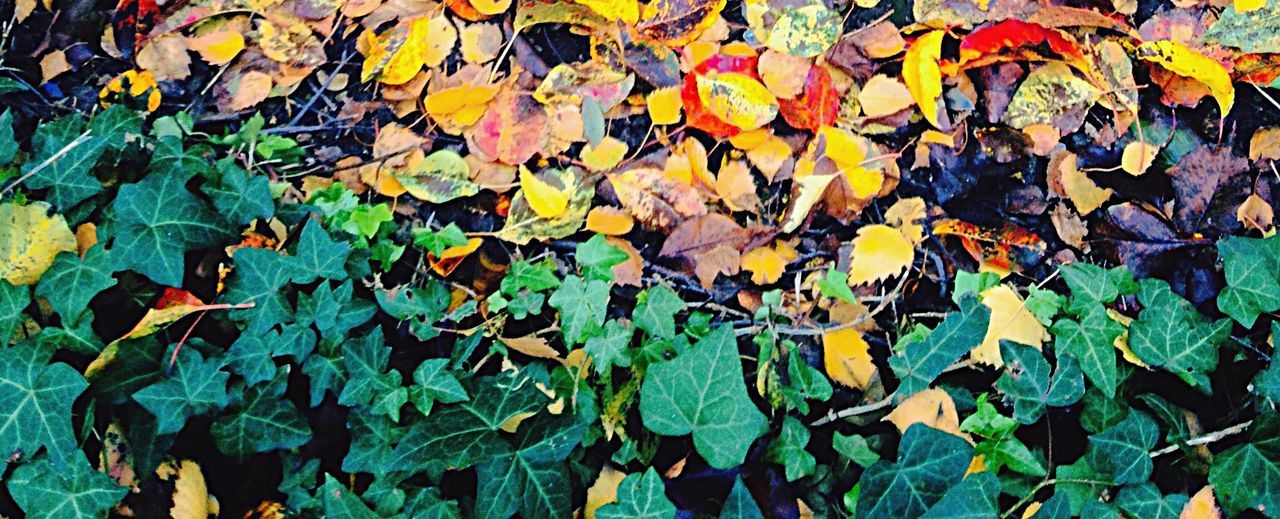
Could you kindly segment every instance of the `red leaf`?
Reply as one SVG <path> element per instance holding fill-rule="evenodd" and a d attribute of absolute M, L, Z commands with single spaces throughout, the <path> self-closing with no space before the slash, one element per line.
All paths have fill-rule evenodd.
<path fill-rule="evenodd" d="M 1037 24 L 1010 19 L 995 24 L 982 26 L 968 35 L 961 41 L 959 53 L 960 57 L 959 68 L 966 69 L 980 67 L 1003 61 L 1020 61 L 1024 60 L 1041 61 L 1054 56 L 1047 56 L 1042 52 L 1047 49 L 1077 68 L 1088 67 L 1081 48 L 1070 36 L 1060 30 L 1047 28 Z"/>
<path fill-rule="evenodd" d="M 756 70 L 757 59 L 755 55 L 746 56 L 740 55 L 725 55 L 721 54 L 709 57 L 696 66 L 693 73 L 684 75 L 681 97 L 684 104 L 686 116 L 686 124 L 690 127 L 702 130 L 717 138 L 733 137 L 742 131 L 738 128 L 721 120 L 713 114 L 702 104 L 697 87 L 697 76 L 713 72 L 720 73 L 740 73 L 759 80 Z"/>
<path fill-rule="evenodd" d="M 839 109 L 838 93 L 831 84 L 831 76 L 823 66 L 813 66 L 809 71 L 802 94 L 793 99 L 779 99 L 780 112 L 786 122 L 795 128 L 815 131 L 824 126 L 831 126 L 838 117 Z"/>

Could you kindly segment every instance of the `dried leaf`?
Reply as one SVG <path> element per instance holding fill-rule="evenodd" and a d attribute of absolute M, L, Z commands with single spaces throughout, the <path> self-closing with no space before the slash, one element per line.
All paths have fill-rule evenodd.
<path fill-rule="evenodd" d="M 876 368 L 870 353 L 870 347 L 857 329 L 849 327 L 823 333 L 824 364 L 827 375 L 836 382 L 855 389 L 866 389 L 875 375 Z"/>
<path fill-rule="evenodd" d="M 1133 141 L 1126 145 L 1122 153 L 1121 162 L 1121 169 L 1133 176 L 1139 176 L 1146 172 L 1154 162 L 1160 151 L 1160 147 L 1158 145 L 1146 143 L 1142 141 Z"/>
<path fill-rule="evenodd" d="M 866 117 L 881 117 L 893 114 L 911 107 L 913 103 L 913 96 L 911 92 L 904 84 L 884 75 L 875 75 L 864 84 L 858 95 L 858 100 Z"/>
<path fill-rule="evenodd" d="M 907 50 L 903 64 L 903 80 L 927 121 L 935 127 L 942 129 L 940 113 L 946 107 L 940 106 L 939 99 L 942 93 L 942 75 L 939 63 L 941 55 L 941 45 L 946 33 L 940 30 L 929 32 L 917 39 Z"/>
<path fill-rule="evenodd" d="M 1229 74 L 1222 64 L 1178 42 L 1170 40 L 1144 42 L 1138 48 L 1137 54 L 1139 58 L 1159 64 L 1179 76 L 1194 79 L 1202 83 L 1208 88 L 1220 107 L 1220 117 L 1225 118 L 1232 108 L 1235 98 L 1234 86 Z"/>
<path fill-rule="evenodd" d="M 1026 307 L 1025 301 L 1007 284 L 1002 284 L 986 290 L 981 295 L 982 304 L 988 307 L 991 312 L 986 333 L 980 344 L 969 353 L 974 361 L 999 368 L 1004 366 L 1000 351 L 1000 341 L 1010 341 L 1039 348 L 1047 336 L 1047 331 L 1035 316 Z"/>
<path fill-rule="evenodd" d="M 587 216 L 585 228 L 589 231 L 611 236 L 623 235 L 631 231 L 635 222 L 632 216 L 623 210 L 615 207 L 602 206 L 591 209 Z"/>
<path fill-rule="evenodd" d="M 715 181 L 715 190 L 725 204 L 733 211 L 743 211 L 758 213 L 758 207 L 761 203 L 756 191 L 755 181 L 748 166 L 742 160 L 734 160 L 722 165 Z"/>
<path fill-rule="evenodd" d="M 511 165 L 519 165 L 529 160 L 544 147 L 548 139 L 547 128 L 549 117 L 546 107 L 531 95 L 505 89 L 494 99 L 478 122 L 466 134 L 470 149 L 492 159 Z"/>
<path fill-rule="evenodd" d="M 691 186 L 672 180 L 656 169 L 639 168 L 607 176 L 620 202 L 646 229 L 657 230 L 668 230 L 688 218 L 705 214 L 707 211 L 700 194 Z"/>
<path fill-rule="evenodd" d="M 713 213 L 689 219 L 674 229 L 665 240 L 659 254 L 663 257 L 684 257 L 692 260 L 700 254 L 714 249 L 720 246 L 727 246 L 739 251 L 745 247 L 750 238 L 747 231 L 727 216 Z"/>
<path fill-rule="evenodd" d="M 934 388 L 918 392 L 897 405 L 884 419 L 894 424 L 899 431 L 904 433 L 912 424 L 922 424 L 964 438 L 968 437 L 961 432 L 959 418 L 954 401 L 948 392 L 942 389 Z"/>
<path fill-rule="evenodd" d="M 703 288 L 709 290 L 713 285 L 715 280 L 719 275 L 732 276 L 738 274 L 741 268 L 741 253 L 731 245 L 720 244 L 708 250 L 702 251 L 693 256 L 695 273 Z"/>
<path fill-rule="evenodd" d="M 857 236 L 853 241 L 848 283 L 855 286 L 899 275 L 905 272 L 914 260 L 914 248 L 911 241 L 897 229 L 886 225 L 869 225 L 859 229 Z"/>
<path fill-rule="evenodd" d="M 758 285 L 765 285 L 777 282 L 785 271 L 786 265 L 796 258 L 796 251 L 784 243 L 780 242 L 771 247 L 758 247 L 743 254 L 740 259 L 740 268 L 752 273 L 752 282 Z"/>

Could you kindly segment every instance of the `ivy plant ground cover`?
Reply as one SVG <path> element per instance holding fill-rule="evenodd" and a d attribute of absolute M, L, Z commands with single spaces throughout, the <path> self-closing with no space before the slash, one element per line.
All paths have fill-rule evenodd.
<path fill-rule="evenodd" d="M 1280 6 L 1275 0 L 1097 2 L 821 0 L 431 0 L 91 2 L 17 0 L 0 10 L 0 517 L 514 517 L 1200 518 L 1280 516 L 1280 368 L 1272 362 L 1280 318 L 1280 242 L 1272 222 L 1280 145 Z"/>

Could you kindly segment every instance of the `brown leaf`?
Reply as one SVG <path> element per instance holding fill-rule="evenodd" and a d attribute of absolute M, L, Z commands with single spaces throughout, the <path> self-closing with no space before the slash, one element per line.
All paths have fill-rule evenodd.
<path fill-rule="evenodd" d="M 55 77 L 70 70 L 71 67 L 67 60 L 65 52 L 61 50 L 54 50 L 43 57 L 40 62 L 42 82 L 47 83 Z"/>
<path fill-rule="evenodd" d="M 741 251 L 750 239 L 749 233 L 730 218 L 720 214 L 707 214 L 686 221 L 672 231 L 665 241 L 659 255 L 663 257 L 682 257 L 693 259 L 699 255 L 723 245 Z"/>
<path fill-rule="evenodd" d="M 545 106 L 530 95 L 513 90 L 504 90 L 494 99 L 478 122 L 466 132 L 467 141 L 472 151 L 510 165 L 517 165 L 526 162 L 545 146 L 548 138 L 548 112 Z"/>
<path fill-rule="evenodd" d="M 524 336 L 526 337 L 512 338 L 499 337 L 499 340 L 507 347 L 529 356 L 534 357 L 552 359 L 560 359 L 560 354 L 555 348 L 551 347 L 545 339 L 534 335 Z"/>
<path fill-rule="evenodd" d="M 648 230 L 668 230 L 688 218 L 706 214 L 706 208 L 701 195 L 691 186 L 672 180 L 656 169 L 646 168 L 638 168 L 607 176 L 620 202 Z"/>
<path fill-rule="evenodd" d="M 704 289 L 710 290 L 716 278 L 720 275 L 732 276 L 737 274 L 741 267 L 741 253 L 732 246 L 721 244 L 711 249 L 697 253 L 693 259 L 695 273 Z"/>
<path fill-rule="evenodd" d="M 743 160 L 734 160 L 723 165 L 716 178 L 715 190 L 725 204 L 733 211 L 744 211 L 758 214 L 758 208 L 761 202 L 756 192 L 756 185 L 750 169 Z"/>
<path fill-rule="evenodd" d="M 644 269 L 644 261 L 638 250 L 628 241 L 614 236 L 605 237 L 605 242 L 629 255 L 627 260 L 612 267 L 615 282 L 619 285 L 627 285 L 640 287 Z"/>
<path fill-rule="evenodd" d="M 1252 182 L 1248 175 L 1244 175 L 1249 169 L 1248 163 L 1244 158 L 1233 156 L 1229 147 L 1215 148 L 1204 147 L 1188 153 L 1173 167 L 1168 170 L 1173 186 L 1176 200 L 1174 218 L 1180 229 L 1188 233 L 1203 230 L 1229 231 L 1238 228 L 1239 223 L 1234 216 L 1234 211 L 1252 191 Z"/>

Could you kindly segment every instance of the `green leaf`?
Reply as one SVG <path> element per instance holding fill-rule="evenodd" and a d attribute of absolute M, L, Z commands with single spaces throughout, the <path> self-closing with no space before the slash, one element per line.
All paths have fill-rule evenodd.
<path fill-rule="evenodd" d="M 77 451 L 77 442 L 72 430 L 72 404 L 89 385 L 78 371 L 63 362 L 48 364 L 53 352 L 29 341 L 13 347 L 0 348 L 0 450 L 0 455 L 6 459 L 14 455 L 20 458 L 33 456 L 43 446 L 55 460 L 62 460 Z"/>
<path fill-rule="evenodd" d="M 451 222 L 438 231 L 427 228 L 416 228 L 411 231 L 413 241 L 415 245 L 422 247 L 435 256 L 440 256 L 449 247 L 465 245 L 469 241 L 464 232 L 455 223 Z"/>
<path fill-rule="evenodd" d="M 1033 519 L 1068 519 L 1072 517 L 1071 505 L 1068 494 L 1064 492 L 1055 492 L 1049 499 L 1045 500 L 1040 508 L 1035 514 L 1030 517 Z"/>
<path fill-rule="evenodd" d="M 696 450 L 713 468 L 727 469 L 741 464 L 751 443 L 763 433 L 767 425 L 764 415 L 757 409 L 747 393 L 734 330 L 729 326 L 721 326 L 672 360 L 652 365 L 645 375 L 641 390 L 640 410 L 644 426 L 655 433 L 666 436 L 692 434 Z"/>
<path fill-rule="evenodd" d="M 414 371 L 413 378 L 415 385 L 408 388 L 409 399 L 423 415 L 429 415 L 434 402 L 438 401 L 442 403 L 455 403 L 465 401 L 469 398 L 464 388 L 452 372 L 448 371 L 449 359 L 440 358 L 424 360 Z"/>
<path fill-rule="evenodd" d="M 987 331 L 990 311 L 971 294 L 963 297 L 959 303 L 960 311 L 949 314 L 923 341 L 909 343 L 901 353 L 889 358 L 889 365 L 901 382 L 895 393 L 897 399 L 902 400 L 926 388 L 948 367 L 974 347 L 974 337 L 982 337 Z"/>
<path fill-rule="evenodd" d="M 598 280 L 588 280 L 575 276 L 568 276 L 563 283 L 548 299 L 548 303 L 559 311 L 563 337 L 570 344 L 580 344 L 598 333 L 605 320 L 610 294 L 610 283 Z"/>
<path fill-rule="evenodd" d="M 582 270 L 583 278 L 605 281 L 611 281 L 615 278 L 612 270 L 614 266 L 626 262 L 629 258 L 627 253 L 607 243 L 605 235 L 595 234 L 593 237 L 579 244 L 576 249 L 575 260 Z"/>
<path fill-rule="evenodd" d="M 972 294 L 976 296 L 1001 283 L 1001 279 L 998 275 L 988 272 L 973 273 L 967 271 L 961 270 L 956 272 L 956 276 L 952 293 L 952 300 L 958 305 L 965 294 Z"/>
<path fill-rule="evenodd" d="M 584 349 L 591 358 L 596 372 L 602 374 L 608 371 L 612 366 L 629 367 L 632 363 L 627 351 L 632 339 L 633 331 L 631 327 L 617 320 L 611 320 L 606 322 L 601 332 L 593 335 L 587 339 Z"/>
<path fill-rule="evenodd" d="M 824 402 L 832 397 L 834 390 L 829 381 L 821 371 L 809 365 L 800 353 L 793 351 L 788 357 L 788 366 L 787 371 L 790 383 L 782 388 L 782 392 L 792 406 L 807 415 L 809 409 L 808 400 Z"/>
<path fill-rule="evenodd" d="M 509 296 L 517 296 L 522 289 L 537 292 L 559 287 L 561 283 L 554 270 L 553 264 L 548 261 L 532 263 L 522 259 L 513 263 L 510 270 L 500 283 L 501 292 Z"/>
<path fill-rule="evenodd" d="M 275 209 L 268 179 L 263 176 L 250 176 L 249 172 L 239 166 L 231 159 L 225 159 L 218 162 L 216 166 L 219 181 L 215 184 L 207 184 L 201 189 L 209 196 L 217 210 L 231 223 L 241 226 L 247 225 L 255 219 L 265 220 L 272 217 Z"/>
<path fill-rule="evenodd" d="M 402 375 L 396 370 L 386 370 L 392 347 L 386 345 L 381 329 L 377 328 L 361 339 L 349 341 L 343 347 L 344 354 L 343 361 L 348 377 L 338 398 L 338 403 L 347 406 L 371 406 L 374 413 L 387 416 L 398 422 L 401 408 L 408 400 L 408 391 L 402 384 Z"/>
<path fill-rule="evenodd" d="M 74 327 L 88 310 L 88 306 L 93 297 L 102 291 L 116 285 L 116 280 L 112 276 L 109 253 L 102 245 L 96 245 L 87 251 L 83 260 L 73 252 L 60 253 L 55 259 L 49 270 L 42 276 L 36 288 L 36 295 L 47 299 L 53 309 L 61 318 L 64 326 Z"/>
<path fill-rule="evenodd" d="M 0 166 L 7 165 L 13 161 L 19 148 L 17 140 L 14 138 L 13 119 L 12 110 L 7 109 L 2 113 L 0 113 Z M 8 78 L 2 78 L 1 81 Z"/>
<path fill-rule="evenodd" d="M 1198 313 L 1190 303 L 1172 292 L 1165 281 L 1153 279 L 1142 279 L 1139 300 L 1144 307 L 1139 316 L 1129 327 L 1129 344 L 1134 354 L 1151 366 L 1162 368 L 1175 374 L 1194 386 L 1203 386 L 1204 382 L 1195 378 L 1215 369 L 1218 358 L 1218 345 L 1228 338 L 1232 323 L 1226 319 L 1211 321 Z"/>
<path fill-rule="evenodd" d="M 1250 429 L 1250 442 L 1232 447 L 1213 457 L 1208 479 L 1224 511 L 1233 516 L 1240 514 L 1246 510 L 1251 509 L 1268 513 L 1280 509 L 1280 416 L 1274 411 L 1267 411 L 1258 415 Z"/>
<path fill-rule="evenodd" d="M 845 435 L 837 432 L 833 435 L 832 442 L 833 449 L 843 457 L 852 461 L 863 468 L 869 467 L 876 462 L 880 460 L 880 456 L 873 450 L 869 446 L 866 439 L 862 436 L 856 434 L 850 435 Z"/>
<path fill-rule="evenodd" d="M 30 519 L 91 519 L 104 517 L 127 493 L 128 489 L 119 485 L 110 477 L 91 468 L 81 453 L 73 453 L 66 463 L 55 463 L 46 458 L 20 466 L 13 471 L 8 484 L 9 493 Z"/>
<path fill-rule="evenodd" d="M 395 444 L 402 439 L 408 427 L 399 427 L 392 421 L 384 416 L 373 415 L 367 409 L 355 408 L 348 415 L 348 427 L 351 437 L 350 447 L 342 462 L 342 470 L 351 473 L 361 472 L 370 473 L 378 477 L 384 476 L 388 472 Z"/>
<path fill-rule="evenodd" d="M 334 241 L 317 220 L 309 219 L 304 226 L 300 236 L 296 252 L 291 258 L 295 268 L 292 278 L 295 284 L 308 284 L 319 278 L 334 280 L 345 280 L 348 276 L 344 266 L 351 251 L 349 243 Z"/>
<path fill-rule="evenodd" d="M 1080 425 L 1089 433 L 1096 434 L 1117 424 L 1128 416 L 1129 408 L 1125 402 L 1103 395 L 1097 387 L 1089 387 L 1082 399 L 1082 408 L 1080 418 Z"/>
<path fill-rule="evenodd" d="M 1074 360 L 1065 357 L 1057 359 L 1057 368 L 1051 379 L 1050 374 L 1051 368 L 1041 351 L 1035 348 L 1006 341 L 1001 342 L 1001 354 L 1006 363 L 1005 372 L 996 384 L 1003 394 L 1014 401 L 1014 418 L 1024 424 L 1032 424 L 1045 412 L 1046 406 L 1061 407 L 1074 403 L 1082 397 L 1085 389 L 1082 375 Z"/>
<path fill-rule="evenodd" d="M 740 477 L 735 477 L 734 483 L 718 517 L 722 519 L 763 519 L 763 515 L 758 505 Z"/>
<path fill-rule="evenodd" d="M 121 105 L 113 105 L 96 114 L 90 119 L 89 128 L 95 138 L 103 140 L 106 149 L 118 152 L 124 149 L 132 142 L 140 142 L 138 138 L 142 136 L 143 117 L 139 112 Z"/>
<path fill-rule="evenodd" d="M 518 511 L 522 517 L 567 517 L 572 515 L 572 487 L 568 467 L 564 460 L 581 441 L 586 428 L 584 424 L 571 419 L 555 419 L 542 416 L 520 427 L 515 451 L 492 460 L 477 467 L 477 517 L 506 519 Z"/>
<path fill-rule="evenodd" d="M 958 484 L 950 488 L 937 503 L 936 502 L 921 519 L 975 519 L 996 517 L 999 512 L 998 503 L 1001 487 L 999 480 L 990 472 L 979 472 L 967 476 Z"/>
<path fill-rule="evenodd" d="M 157 418 L 158 434 L 171 434 L 179 432 L 190 417 L 205 414 L 225 408 L 229 402 L 227 387 L 229 374 L 219 370 L 221 363 L 218 359 L 205 360 L 194 347 L 184 347 L 180 351 L 172 376 L 143 388 L 133 395 L 133 399 Z"/>
<path fill-rule="evenodd" d="M 1095 302 L 1080 307 L 1079 319 L 1062 318 L 1054 322 L 1050 330 L 1055 339 L 1059 355 L 1075 359 L 1086 376 L 1097 387 L 1109 398 L 1114 397 L 1119 382 L 1116 361 L 1115 339 L 1125 332 L 1125 328 L 1107 315 L 1106 308 Z"/>
<path fill-rule="evenodd" d="M 220 216 L 185 188 L 185 180 L 177 176 L 152 174 L 136 184 L 122 186 L 113 206 L 116 217 L 115 236 L 112 258 L 115 270 L 130 269 L 140 273 L 165 286 L 181 286 L 184 272 L 184 254 L 192 250 L 215 246 L 234 238 L 235 234 Z"/>
<path fill-rule="evenodd" d="M 389 206 L 384 203 L 370 205 L 364 204 L 354 207 L 341 223 L 341 229 L 351 234 L 369 239 L 375 236 L 382 225 L 393 221 L 393 214 Z"/>
<path fill-rule="evenodd" d="M 1141 483 L 1148 480 L 1154 467 L 1149 452 L 1158 440 L 1159 430 L 1155 422 L 1144 413 L 1134 410 L 1118 424 L 1098 434 L 1090 436 L 1088 457 L 1091 466 L 1117 484 Z"/>
<path fill-rule="evenodd" d="M 155 141 L 147 171 L 150 176 L 172 176 L 180 178 L 184 181 L 196 174 L 206 175 L 211 169 L 204 156 L 204 152 L 208 151 L 206 147 L 185 148 L 183 140 L 178 137 L 162 137 Z"/>
<path fill-rule="evenodd" d="M 23 321 L 23 311 L 32 301 L 29 288 L 25 285 L 21 286 L 12 285 L 6 280 L 0 278 L 0 346 L 7 346 L 17 327 Z"/>
<path fill-rule="evenodd" d="M 1241 237 L 1229 237 L 1218 243 L 1219 256 L 1223 264 L 1227 286 L 1220 292 L 1217 301 L 1218 308 L 1246 328 L 1251 328 L 1260 313 L 1269 313 L 1280 309 L 1280 238 L 1273 237 L 1264 239 Z"/>
<path fill-rule="evenodd" d="M 296 267 L 287 257 L 273 250 L 256 248 L 238 248 L 233 255 L 234 272 L 223 296 L 225 302 L 235 304 L 254 303 L 253 308 L 231 311 L 231 318 L 251 321 L 248 333 L 265 333 L 273 326 L 289 321 L 294 313 L 281 290 L 288 282 Z"/>
<path fill-rule="evenodd" d="M 1103 304 L 1109 304 L 1121 295 L 1132 295 L 1138 291 L 1138 286 L 1128 269 L 1122 266 L 1106 269 L 1096 265 L 1082 262 L 1076 262 L 1061 268 L 1061 272 L 1064 280 L 1070 289 L 1074 307 L 1076 302 L 1089 302 Z"/>
<path fill-rule="evenodd" d="M 973 448 L 961 438 L 921 424 L 914 424 L 903 434 L 895 462 L 879 461 L 864 472 L 859 480 L 860 492 L 857 502 L 856 518 L 897 517 L 919 517 L 940 500 L 954 486 L 961 481 L 973 457 Z"/>
<path fill-rule="evenodd" d="M 442 149 L 434 152 L 420 160 L 415 161 L 411 167 L 393 171 L 393 175 L 411 196 L 435 204 L 441 204 L 460 198 L 472 196 L 479 192 L 480 186 L 472 180 L 468 163 L 456 152 Z"/>
<path fill-rule="evenodd" d="M 1141 484 L 1125 486 L 1118 490 L 1114 502 L 1123 511 L 1132 517 L 1143 519 L 1178 519 L 1182 511 L 1189 499 L 1185 495 L 1179 494 L 1162 495 L 1154 483 L 1147 482 Z"/>
<path fill-rule="evenodd" d="M 378 515 L 374 512 L 353 492 L 341 484 L 331 474 L 325 474 L 325 483 L 319 490 L 323 500 L 324 517 L 338 519 L 379 519 Z"/>
<path fill-rule="evenodd" d="M 440 462 L 450 469 L 465 468 L 511 452 L 511 447 L 498 432 L 504 423 L 516 416 L 537 411 L 547 403 L 546 399 L 535 387 L 531 376 L 525 373 L 509 373 L 494 377 L 479 377 L 467 386 L 472 398 L 468 401 L 435 409 L 429 417 L 415 423 L 395 449 L 389 466 L 390 470 L 411 471 L 420 470 L 432 462 Z"/>
<path fill-rule="evenodd" d="M 1280 5 L 1265 1 L 1261 8 L 1243 13 L 1238 11 L 1234 6 L 1228 6 L 1204 35 L 1206 41 L 1237 48 L 1247 54 L 1264 53 L 1280 53 L 1280 33 L 1274 29 L 1280 22 Z"/>
<path fill-rule="evenodd" d="M 665 339 L 672 339 L 676 333 L 674 316 L 686 308 L 686 304 L 674 291 L 663 285 L 656 285 L 643 292 L 632 314 L 633 320 L 637 327 L 648 332 L 652 335 Z"/>
<path fill-rule="evenodd" d="M 105 150 L 108 140 L 92 133 L 84 133 L 84 120 L 78 115 L 72 115 L 37 127 L 32 139 L 33 154 L 22 169 L 24 175 L 31 175 L 25 184 L 32 189 L 49 189 L 44 199 L 61 211 L 69 209 L 84 200 L 102 191 L 102 184 L 90 174 Z"/>
<path fill-rule="evenodd" d="M 238 410 L 213 422 L 211 432 L 219 450 L 238 460 L 244 460 L 254 454 L 281 449 L 290 449 L 303 445 L 311 438 L 311 429 L 307 421 L 292 402 L 284 397 L 288 379 L 287 371 L 283 370 L 269 383 L 248 388 L 238 404 Z"/>
<path fill-rule="evenodd" d="M 833 265 L 826 273 L 825 277 L 817 282 L 820 292 L 823 296 L 830 297 L 843 301 L 850 304 L 857 304 L 857 299 L 848 284 L 848 274 L 838 270 Z"/>
<path fill-rule="evenodd" d="M 578 231 L 582 226 L 595 194 L 595 189 L 591 186 L 579 186 L 574 192 L 564 213 L 556 218 L 546 218 L 538 215 L 525 200 L 523 191 L 517 191 L 512 200 L 506 223 L 496 234 L 497 238 L 521 245 L 526 244 L 535 239 L 543 240 L 564 238 Z M 567 170 L 562 174 L 569 178 L 565 185 L 576 184 L 576 180 L 571 180 L 574 175 L 573 170 Z"/>
<path fill-rule="evenodd" d="M 664 484 L 654 468 L 650 467 L 644 472 L 626 476 L 619 485 L 617 491 L 617 502 L 600 507 L 595 514 L 598 519 L 667 519 L 675 516 L 676 509 L 673 503 L 666 497 Z"/>
<path fill-rule="evenodd" d="M 766 459 L 784 466 L 786 479 L 790 482 L 813 474 L 816 468 L 816 458 L 805 449 L 810 439 L 810 432 L 803 422 L 791 416 L 785 416 L 780 436 L 774 440 L 766 454 Z"/>

